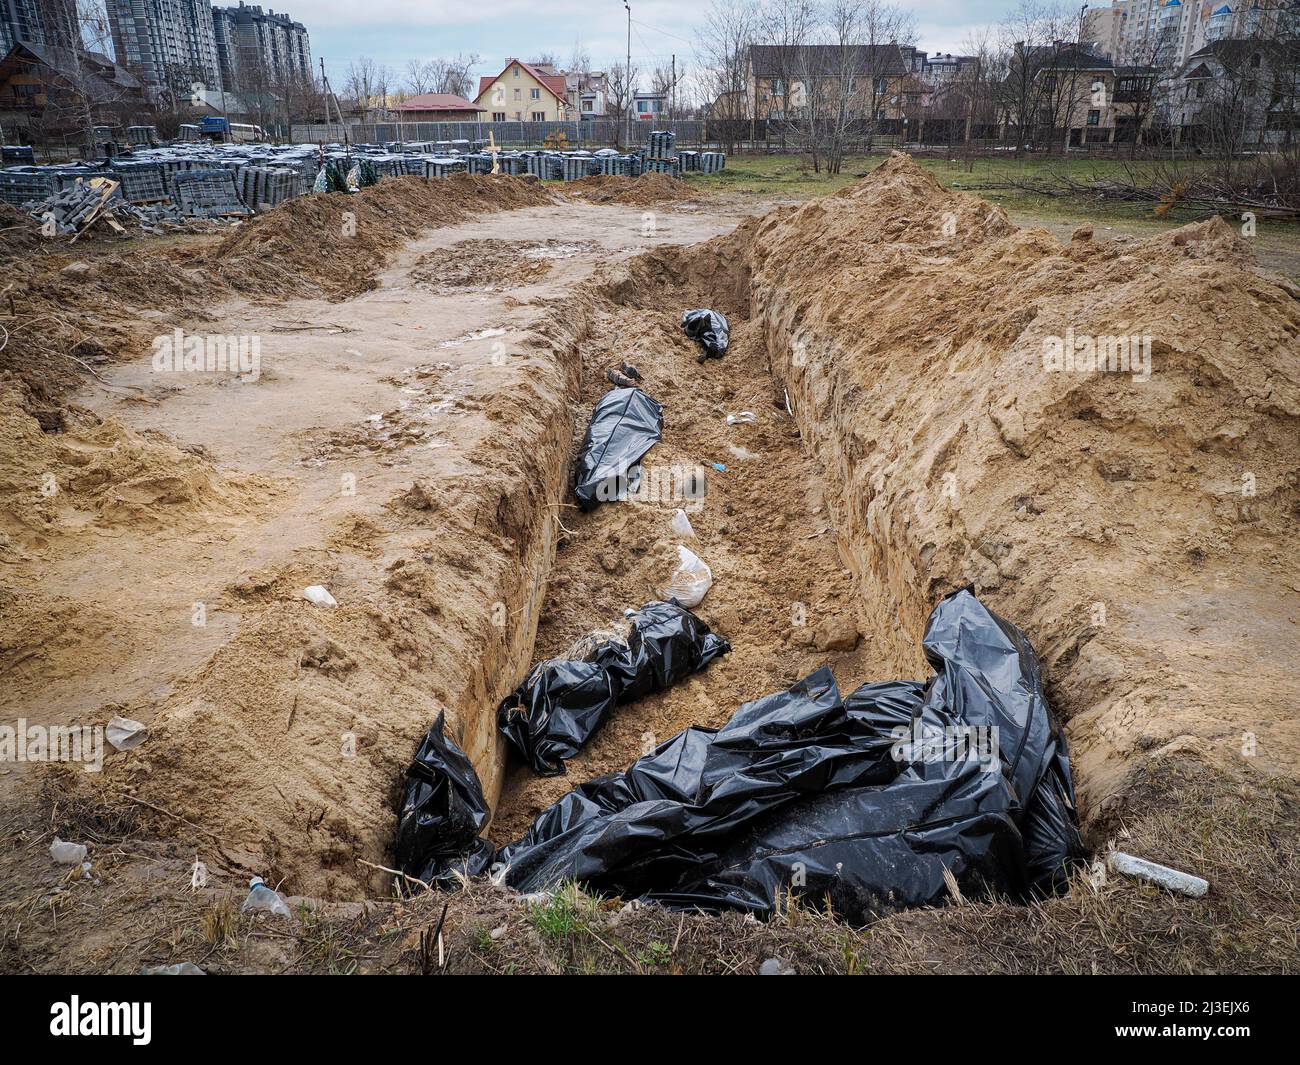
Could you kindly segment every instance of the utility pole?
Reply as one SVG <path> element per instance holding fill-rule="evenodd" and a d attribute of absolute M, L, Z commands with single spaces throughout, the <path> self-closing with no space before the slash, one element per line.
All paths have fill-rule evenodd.
<path fill-rule="evenodd" d="M 631 128 L 634 92 L 630 62 L 631 16 L 630 3 L 625 0 L 624 5 L 627 11 L 627 44 L 625 74 L 625 90 L 627 94 L 625 99 L 626 127 L 626 146 L 630 149 L 632 143 Z"/>
<path fill-rule="evenodd" d="M 672 74 L 670 86 L 669 114 L 670 122 L 675 121 L 676 115 L 676 73 L 675 52 L 672 56 Z"/>
<path fill-rule="evenodd" d="M 342 131 L 345 147 L 348 143 L 348 131 L 343 119 L 339 103 L 331 88 L 325 69 L 323 55 L 320 60 L 323 89 L 325 94 L 326 120 L 326 126 L 329 122 L 328 105 L 332 98 L 334 104 L 336 116 Z"/>

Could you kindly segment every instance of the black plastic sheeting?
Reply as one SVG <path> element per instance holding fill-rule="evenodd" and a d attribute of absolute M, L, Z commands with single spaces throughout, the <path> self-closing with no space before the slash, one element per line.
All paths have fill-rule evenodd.
<path fill-rule="evenodd" d="M 1023 634 L 963 589 L 940 602 L 929 619 L 922 645 L 935 674 L 928 682 L 894 681 L 864 685 L 843 699 L 826 667 L 782 692 L 745 704 L 721 730 L 688 728 L 627 769 L 583 784 L 539 815 L 522 839 L 495 853 L 506 883 L 522 891 L 541 891 L 569 878 L 604 893 L 655 900 L 672 907 L 773 913 L 790 894 L 856 923 L 900 907 L 939 903 L 947 898 L 946 869 L 966 898 L 997 892 L 1022 901 L 1060 889 L 1084 851 L 1079 835 L 1065 739 L 1044 698 L 1036 656 Z M 485 844 L 460 836 L 464 857 L 448 865 L 418 861 L 431 882 L 458 866 L 471 875 L 486 868 Z M 438 861 L 457 849 L 444 840 L 436 843 Z"/>
<path fill-rule="evenodd" d="M 679 906 L 771 913 L 785 894 L 798 895 L 856 922 L 902 906 L 934 904 L 948 897 L 945 868 L 968 898 L 998 892 L 1021 900 L 1056 889 L 1082 852 L 1064 739 L 1042 695 L 1037 659 L 1022 633 L 987 610 L 969 590 L 940 602 L 930 617 L 922 646 L 936 674 L 927 684 L 901 681 L 865 685 L 842 700 L 830 670 L 823 668 L 786 691 L 744 705 L 721 730 L 689 728 L 625 771 L 586 783 L 540 814 L 521 840 L 499 851 L 495 861 L 507 864 L 506 883 L 533 892 L 573 878 L 598 891 Z"/>
<path fill-rule="evenodd" d="M 492 861 L 493 846 L 479 837 L 490 815 L 478 776 L 465 753 L 444 734 L 444 714 L 440 713 L 421 743 L 413 763 L 407 770 L 395 846 L 395 857 L 400 870 L 427 883 L 455 887 L 453 869 L 461 869 L 470 876 L 484 873 Z"/>
<path fill-rule="evenodd" d="M 616 704 L 624 704 L 668 687 L 703 668 L 730 649 L 730 645 L 691 612 L 673 602 L 652 602 L 633 614 L 627 642 L 612 640 L 601 642 L 585 660 L 552 659 L 538 664 L 515 692 L 505 699 L 498 708 L 498 727 L 535 771 L 548 776 L 565 772 L 564 760 L 573 757 Z"/>
<path fill-rule="evenodd" d="M 580 510 L 592 510 L 601 502 L 624 499 L 629 492 L 635 492 L 640 479 L 640 460 L 661 439 L 663 423 L 662 406 L 639 388 L 614 388 L 604 395 L 595 406 L 576 464 L 575 493 Z"/>
<path fill-rule="evenodd" d="M 698 342 L 704 351 L 699 362 L 705 358 L 721 358 L 725 355 L 729 342 L 729 324 L 725 316 L 719 312 L 708 309 L 698 309 L 684 312 L 682 326 L 688 337 Z"/>

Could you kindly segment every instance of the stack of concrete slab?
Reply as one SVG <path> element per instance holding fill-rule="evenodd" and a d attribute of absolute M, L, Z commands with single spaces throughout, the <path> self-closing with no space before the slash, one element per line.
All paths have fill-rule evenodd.
<path fill-rule="evenodd" d="M 699 170 L 704 173 L 715 173 L 721 171 L 725 168 L 726 156 L 724 152 L 701 152 L 699 156 Z"/>
<path fill-rule="evenodd" d="M 236 171 L 235 182 L 240 200 L 247 206 L 254 209 L 277 205 L 299 194 L 299 173 L 290 167 L 245 166 Z"/>
<path fill-rule="evenodd" d="M 141 162 L 122 162 L 112 168 L 113 175 L 120 183 L 123 197 L 129 202 L 136 204 L 149 204 L 170 199 L 170 191 L 161 166 L 157 163 Z"/>
<path fill-rule="evenodd" d="M 189 217 L 211 218 L 240 216 L 248 214 L 248 209 L 236 192 L 233 170 L 213 168 L 208 170 L 193 170 L 176 173 L 173 177 L 176 205 L 182 215 Z"/>
<path fill-rule="evenodd" d="M 441 178 L 448 177 L 454 174 L 467 172 L 467 161 L 463 157 L 432 157 L 426 161 L 426 176 L 430 178 Z"/>
<path fill-rule="evenodd" d="M 651 159 L 670 160 L 676 160 L 675 134 L 670 131 L 652 131 L 648 134 L 646 156 Z"/>

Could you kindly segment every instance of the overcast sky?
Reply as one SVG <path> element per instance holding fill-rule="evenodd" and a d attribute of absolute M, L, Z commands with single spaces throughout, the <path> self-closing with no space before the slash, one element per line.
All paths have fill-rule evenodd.
<path fill-rule="evenodd" d="M 409 59 L 475 53 L 483 58 L 478 74 L 498 73 L 507 57 L 529 58 L 548 51 L 567 63 L 577 39 L 582 41 L 596 69 L 622 59 L 627 46 L 627 22 L 622 0 L 401 0 L 284 0 L 273 7 L 306 24 L 316 60 L 323 56 L 336 90 L 341 86 L 348 63 L 365 55 L 393 68 L 401 78 Z M 680 62 L 692 64 L 697 34 L 710 0 L 632 0 L 632 62 L 645 72 L 677 53 Z M 957 52 L 971 30 L 997 21 L 1014 6 L 1014 0 L 928 0 L 914 5 L 921 48 L 931 52 Z"/>

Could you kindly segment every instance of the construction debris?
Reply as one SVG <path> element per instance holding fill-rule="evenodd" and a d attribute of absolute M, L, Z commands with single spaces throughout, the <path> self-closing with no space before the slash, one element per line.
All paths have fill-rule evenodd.
<path fill-rule="evenodd" d="M 106 726 L 106 737 L 111 745 L 118 751 L 126 751 L 138 746 L 147 738 L 148 732 L 147 726 L 138 721 L 120 716 L 113 716 Z"/>
<path fill-rule="evenodd" d="M 58 864 L 67 865 L 77 865 L 83 863 L 87 855 L 87 845 L 64 841 L 56 837 L 50 847 L 50 853 L 52 860 Z"/>
<path fill-rule="evenodd" d="M 469 142 L 372 145 L 318 145 L 219 144 L 181 139 L 160 147 L 154 126 L 129 127 L 129 141 L 137 149 L 96 162 L 36 166 L 30 148 L 6 149 L 0 172 L 0 198 L 55 229 L 46 236 L 74 236 L 98 221 L 124 235 L 123 222 L 132 222 L 148 233 L 193 228 L 195 222 L 236 220 L 313 191 L 356 192 L 385 178 L 412 175 L 444 179 L 457 173 L 531 175 L 538 179 L 574 182 L 597 176 L 681 175 L 683 170 L 713 172 L 726 165 L 723 153 L 676 151 L 673 133 L 652 131 L 644 152 L 620 153 L 613 149 L 561 151 L 547 149 L 519 151 L 473 150 Z"/>

